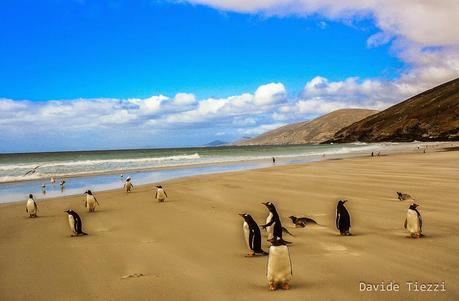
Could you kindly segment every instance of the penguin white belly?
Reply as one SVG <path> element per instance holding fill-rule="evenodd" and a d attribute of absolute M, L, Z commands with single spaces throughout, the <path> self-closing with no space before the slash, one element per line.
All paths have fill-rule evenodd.
<path fill-rule="evenodd" d="M 266 227 L 266 229 L 268 237 L 266 238 L 271 239 L 273 238 L 273 232 L 274 224 L 273 224 L 270 226 Z M 271 220 L 273 216 L 273 215 L 274 214 L 270 213 L 267 218 L 266 221 L 266 223 L 269 223 Z"/>
<path fill-rule="evenodd" d="M 157 199 L 162 202 L 163 201 L 166 199 L 165 193 L 163 189 L 158 189 L 157 192 Z"/>
<path fill-rule="evenodd" d="M 413 210 L 409 209 L 407 213 L 407 218 L 406 216 L 407 222 L 407 230 L 411 233 L 420 233 L 421 231 L 420 222 L 417 213 Z"/>
<path fill-rule="evenodd" d="M 292 273 L 290 257 L 288 247 L 284 245 L 280 246 L 271 246 L 269 250 L 269 255 L 267 269 L 267 276 L 268 282 L 277 284 L 281 284 L 288 283 L 292 277 Z"/>
<path fill-rule="evenodd" d="M 250 234 L 249 231 L 250 233 L 249 227 L 247 223 L 248 222 L 243 222 L 243 231 L 246 244 L 249 251 L 251 251 L 249 239 Z"/>
<path fill-rule="evenodd" d="M 90 195 L 87 195 L 86 202 L 86 207 L 91 210 L 93 210 L 94 209 L 96 204 L 94 196 Z"/>
<path fill-rule="evenodd" d="M 77 234 L 75 230 L 75 221 L 72 215 L 68 215 L 69 226 L 71 230 L 74 234 Z"/>
<path fill-rule="evenodd" d="M 131 182 L 129 181 L 130 182 L 126 182 L 125 185 L 125 189 L 127 192 L 131 191 L 131 190 L 133 186 Z"/>
<path fill-rule="evenodd" d="M 36 214 L 36 210 L 34 201 L 31 199 L 30 198 L 27 202 L 26 209 L 27 207 L 27 212 L 30 214 Z"/>

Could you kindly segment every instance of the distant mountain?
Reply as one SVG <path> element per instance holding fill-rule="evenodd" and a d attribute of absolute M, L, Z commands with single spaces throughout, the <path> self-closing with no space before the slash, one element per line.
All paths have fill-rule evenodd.
<path fill-rule="evenodd" d="M 322 116 L 311 121 L 307 121 L 284 126 L 265 133 L 252 139 L 238 141 L 233 144 L 237 145 L 279 145 L 294 144 L 319 143 L 332 138 L 337 131 L 353 123 L 378 112 L 374 110 L 360 109 L 341 109 Z"/>
<path fill-rule="evenodd" d="M 226 145 L 229 143 L 224 141 L 219 140 L 215 140 L 205 145 L 206 146 L 221 146 Z"/>
<path fill-rule="evenodd" d="M 357 141 L 366 142 L 395 141 L 438 141 L 459 140 L 459 78 L 453 80 L 419 94 L 393 106 L 377 114 L 373 115 L 340 130 L 334 136 L 329 142 L 353 142 Z"/>

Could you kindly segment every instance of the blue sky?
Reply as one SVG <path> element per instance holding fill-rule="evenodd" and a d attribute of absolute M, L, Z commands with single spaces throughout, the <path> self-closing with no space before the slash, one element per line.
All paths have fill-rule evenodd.
<path fill-rule="evenodd" d="M 308 119 L 341 107 L 360 107 L 383 108 L 416 92 L 458 75 L 457 66 L 449 67 L 434 78 L 423 78 L 424 70 L 434 64 L 439 57 L 446 55 L 457 58 L 456 44 L 451 45 L 415 34 L 404 23 L 404 16 L 394 16 L 402 20 L 394 25 L 383 22 L 386 11 L 376 8 L 371 13 L 363 12 L 350 1 L 347 7 L 319 6 L 304 11 L 304 1 L 287 1 L 286 7 L 272 7 L 270 0 L 260 6 L 245 6 L 244 1 L 83 1 L 0 1 L 0 99 L 5 117 L 2 126 L 0 151 L 21 151 L 178 146 L 201 145 L 216 138 L 229 141 L 244 136 L 251 136 L 283 124 Z M 424 57 L 428 47 L 435 47 L 434 56 L 426 65 Z M 83 116 L 87 116 L 92 122 L 85 122 Z M 20 127 L 21 122 L 31 126 Z M 84 146 L 77 141 L 86 140 Z"/>

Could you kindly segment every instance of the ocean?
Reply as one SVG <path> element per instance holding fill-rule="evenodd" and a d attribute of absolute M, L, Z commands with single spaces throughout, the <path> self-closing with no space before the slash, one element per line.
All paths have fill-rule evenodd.
<path fill-rule="evenodd" d="M 272 166 L 272 157 L 276 157 L 276 164 L 280 165 L 316 161 L 327 158 L 389 150 L 401 146 L 397 144 L 374 144 L 354 143 L 352 144 L 317 145 L 275 146 L 238 146 L 181 148 L 92 151 L 1 154 L 0 155 L 0 203 L 16 201 L 23 199 L 30 193 L 34 193 L 44 198 L 80 193 L 89 188 L 96 190 L 104 190 L 120 187 L 124 177 L 132 176 L 134 184 L 146 184 L 186 176 L 265 167 Z M 58 183 L 62 177 L 66 182 L 62 192 Z M 57 180 L 55 184 L 50 183 L 51 176 Z"/>

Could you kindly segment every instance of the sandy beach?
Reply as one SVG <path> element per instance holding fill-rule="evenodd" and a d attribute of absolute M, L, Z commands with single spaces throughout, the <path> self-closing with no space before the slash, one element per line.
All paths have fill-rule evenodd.
<path fill-rule="evenodd" d="M 162 183 L 169 196 L 167 202 L 159 203 L 154 200 L 153 185 L 137 186 L 128 194 L 120 189 L 95 193 L 101 205 L 94 214 L 86 212 L 82 195 L 38 201 L 39 218 L 27 218 L 25 202 L 0 205 L 0 300 L 459 300 L 459 201 L 459 151 L 439 152 L 353 158 L 184 178 Z M 294 243 L 289 247 L 294 272 L 289 291 L 269 292 L 265 275 L 267 257 L 245 258 L 246 249 L 242 233 L 242 220 L 238 213 L 250 212 L 259 225 L 266 220 L 267 210 L 260 202 L 271 201 L 275 203 L 285 226 L 295 237 L 284 237 Z M 408 193 L 415 197 L 424 220 L 424 239 L 408 239 L 403 224 L 409 202 L 396 200 L 396 190 Z M 339 237 L 334 225 L 336 202 L 341 198 L 348 199 L 347 207 L 351 214 L 353 237 Z M 72 238 L 67 222 L 66 208 L 71 208 L 79 213 L 88 236 Z M 393 282 L 400 284 L 400 292 L 360 292 L 360 282 L 376 284 Z M 422 283 L 444 283 L 446 292 L 409 291 L 406 281 Z M 295 229 L 288 219 L 289 215 L 307 216 L 315 219 L 320 225 Z M 263 231 L 263 249 L 269 249 Z"/>

